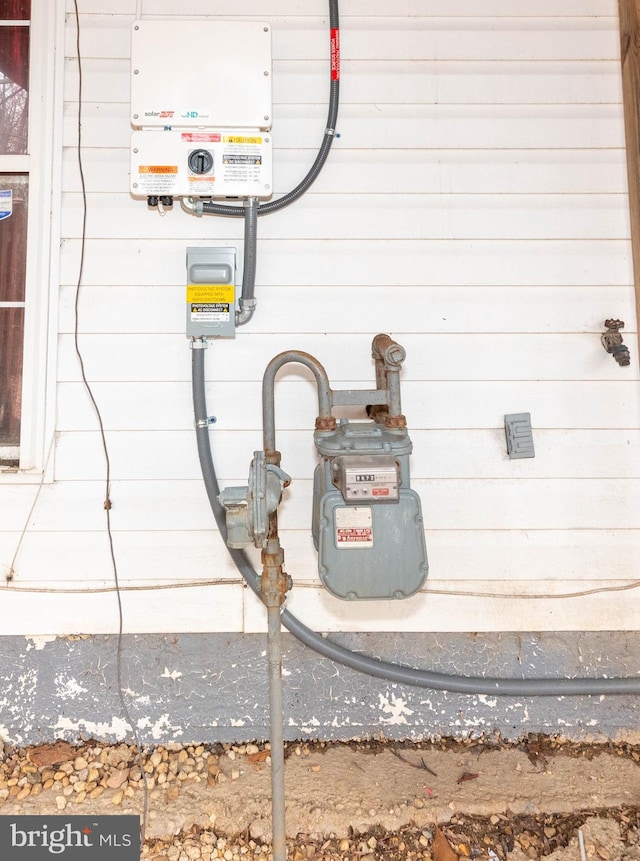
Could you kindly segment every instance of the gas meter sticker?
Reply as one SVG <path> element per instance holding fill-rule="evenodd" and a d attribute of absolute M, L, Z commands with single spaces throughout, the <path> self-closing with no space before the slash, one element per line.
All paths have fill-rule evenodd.
<path fill-rule="evenodd" d="M 339 506 L 335 510 L 335 531 L 336 545 L 337 549 L 368 548 L 373 547 L 372 509 L 368 507 Z"/>

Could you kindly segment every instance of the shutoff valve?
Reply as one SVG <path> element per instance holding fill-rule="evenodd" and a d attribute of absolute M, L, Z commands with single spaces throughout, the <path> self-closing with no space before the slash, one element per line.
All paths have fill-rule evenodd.
<path fill-rule="evenodd" d="M 291 477 L 274 464 L 266 464 L 264 451 L 255 451 L 249 470 L 248 486 L 227 488 L 220 493 L 219 500 L 226 510 L 226 523 L 228 532 L 227 543 L 230 548 L 238 549 L 253 545 L 258 548 L 265 548 L 269 526 L 269 517 L 276 511 L 281 500 L 283 491 L 291 482 Z"/>

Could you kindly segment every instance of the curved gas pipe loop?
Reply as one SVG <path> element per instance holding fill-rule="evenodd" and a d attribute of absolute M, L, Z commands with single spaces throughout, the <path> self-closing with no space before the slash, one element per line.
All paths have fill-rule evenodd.
<path fill-rule="evenodd" d="M 267 462 L 280 466 L 280 455 L 276 448 L 275 431 L 275 378 L 279 370 L 287 364 L 294 363 L 301 364 L 311 370 L 315 378 L 318 395 L 318 416 L 316 420 L 316 430 L 331 430 L 335 429 L 336 419 L 331 415 L 334 402 L 334 394 L 325 368 L 315 357 L 303 351 L 289 350 L 276 355 L 268 364 L 263 375 L 262 396 L 263 428 L 263 443 Z M 386 334 L 379 334 L 374 337 L 372 344 L 372 356 L 375 362 L 377 390 L 385 392 L 386 403 L 382 405 L 385 413 L 384 423 L 392 427 L 404 427 L 406 422 L 401 410 L 399 374 L 406 355 L 405 349 Z"/>
<path fill-rule="evenodd" d="M 318 417 L 323 423 L 327 420 L 335 425 L 335 421 L 331 414 L 333 403 L 333 393 L 330 386 L 327 372 L 319 361 L 306 352 L 291 350 L 280 353 L 271 360 L 267 366 L 263 375 L 262 396 L 263 431 L 263 444 L 267 463 L 274 463 L 276 467 L 280 465 L 280 453 L 276 450 L 275 431 L 275 377 L 279 370 L 287 364 L 294 363 L 301 364 L 311 370 L 316 380 L 318 396 Z"/>

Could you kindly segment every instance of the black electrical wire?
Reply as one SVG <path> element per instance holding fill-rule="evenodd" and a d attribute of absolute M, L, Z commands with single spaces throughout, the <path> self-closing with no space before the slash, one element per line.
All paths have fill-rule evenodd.
<path fill-rule="evenodd" d="M 143 782 L 143 806 L 140 831 L 142 844 L 144 843 L 148 810 L 148 788 L 146 774 L 143 766 L 143 753 L 139 735 L 130 713 L 124 694 L 124 688 L 122 680 L 122 663 L 124 618 L 118 567 L 115 551 L 111 519 L 112 502 L 110 498 L 111 468 L 109 452 L 102 415 L 91 385 L 86 375 L 83 355 L 79 343 L 79 306 L 84 267 L 86 240 L 87 204 L 87 196 L 82 153 L 83 70 L 80 37 L 81 32 L 78 2 L 74 0 L 76 31 L 76 44 L 78 79 L 78 104 L 76 150 L 81 189 L 82 205 L 82 217 L 80 253 L 74 305 L 74 346 L 80 369 L 82 382 L 93 408 L 98 424 L 105 463 L 105 498 L 103 504 L 106 521 L 106 529 L 118 610 L 118 626 L 116 656 L 116 683 L 118 699 L 124 716 L 131 729 L 132 736 L 137 747 Z"/>
<path fill-rule="evenodd" d="M 513 696 L 623 695 L 640 695 L 640 677 L 584 678 L 529 678 L 469 677 L 420 669 L 386 661 L 347 649 L 311 630 L 284 608 L 281 615 L 282 623 L 297 639 L 323 656 L 350 668 L 387 681 L 435 690 L 474 695 Z M 206 401 L 204 364 L 205 350 L 201 348 L 192 351 L 192 387 L 197 445 L 202 473 L 209 501 L 216 523 L 225 542 L 227 534 L 225 511 L 218 498 L 220 492 L 210 446 L 208 417 Z M 260 597 L 259 576 L 245 553 L 240 550 L 228 548 L 231 558 L 248 586 Z"/>
<path fill-rule="evenodd" d="M 329 13 L 331 68 L 330 94 L 327 120 L 323 138 L 315 159 L 307 174 L 296 187 L 278 199 L 258 204 L 257 211 L 259 216 L 280 210 L 299 198 L 308 190 L 318 177 L 329 155 L 336 132 L 336 126 L 339 104 L 339 64 L 339 13 L 338 0 L 329 0 Z M 244 217 L 244 207 L 206 201 L 202 205 L 202 214 L 211 214 L 240 217 Z"/>

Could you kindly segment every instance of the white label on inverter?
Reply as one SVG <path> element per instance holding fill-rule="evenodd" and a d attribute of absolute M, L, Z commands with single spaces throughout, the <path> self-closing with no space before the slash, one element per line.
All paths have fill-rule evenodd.
<path fill-rule="evenodd" d="M 359 506 L 342 506 L 335 509 L 335 532 L 336 548 L 341 549 L 368 548 L 373 546 L 372 508 Z"/>
<path fill-rule="evenodd" d="M 222 164 L 221 174 L 226 183 L 237 183 L 260 182 L 263 162 L 262 153 L 263 136 L 257 135 L 223 135 Z"/>

